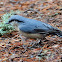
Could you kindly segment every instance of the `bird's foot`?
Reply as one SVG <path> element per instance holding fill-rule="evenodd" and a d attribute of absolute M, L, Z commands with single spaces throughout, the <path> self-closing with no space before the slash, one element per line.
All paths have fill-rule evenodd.
<path fill-rule="evenodd" d="M 30 47 L 29 48 L 41 47 L 41 45 L 45 45 L 42 43 L 50 40 L 44 39 L 46 40 L 37 39 L 36 41 L 31 43 L 33 45 Z"/>
<path fill-rule="evenodd" d="M 26 45 L 22 45 L 22 46 L 24 50 L 24 51 L 21 52 L 24 53 L 27 51 L 27 46 Z"/>

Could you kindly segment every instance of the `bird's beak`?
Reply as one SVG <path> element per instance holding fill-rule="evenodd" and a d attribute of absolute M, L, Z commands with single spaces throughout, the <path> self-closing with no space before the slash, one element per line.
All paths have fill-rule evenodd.
<path fill-rule="evenodd" d="M 9 22 L 5 23 L 8 24 L 9 24 Z"/>
<path fill-rule="evenodd" d="M 5 24 L 10 24 L 8 23 L 7 23 Z"/>

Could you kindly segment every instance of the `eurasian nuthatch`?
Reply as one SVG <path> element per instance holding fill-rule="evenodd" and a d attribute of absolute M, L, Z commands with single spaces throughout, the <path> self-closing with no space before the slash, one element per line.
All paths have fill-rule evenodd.
<path fill-rule="evenodd" d="M 60 30 L 56 28 L 51 26 L 51 25 L 45 23 L 37 20 L 26 18 L 19 15 L 14 15 L 10 17 L 8 23 L 9 23 L 15 27 L 15 29 L 16 29 L 24 36 L 28 38 L 33 38 L 37 39 L 35 38 L 43 39 L 47 36 L 49 35 L 53 35 L 51 34 L 56 35 L 62 37 L 62 31 L 60 31 Z"/>

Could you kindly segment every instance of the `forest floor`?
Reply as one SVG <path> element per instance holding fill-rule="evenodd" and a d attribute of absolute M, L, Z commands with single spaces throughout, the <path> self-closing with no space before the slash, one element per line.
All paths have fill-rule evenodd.
<path fill-rule="evenodd" d="M 4 35 L 0 37 L 0 62 L 61 62 L 62 60 L 62 38 L 61 38 L 57 36 L 51 36 L 51 35 L 46 37 L 49 41 L 42 42 L 42 43 L 35 46 L 31 48 L 32 44 L 34 44 L 36 41 L 37 43 L 37 41 L 33 39 L 29 39 L 23 43 L 21 37 L 20 39 L 19 32 L 17 31 L 15 32 L 11 32 L 10 34 Z M 0 0 L 0 21 L 2 20 L 1 17 L 2 16 L 7 13 L 8 13 L 12 10 L 14 11 L 18 10 L 22 13 L 18 14 L 19 15 L 32 19 L 35 19 L 49 24 L 53 26 L 53 27 L 57 27 L 58 28 L 62 31 L 62 1 L 60 0 Z M 24 47 L 22 46 L 25 45 Z"/>

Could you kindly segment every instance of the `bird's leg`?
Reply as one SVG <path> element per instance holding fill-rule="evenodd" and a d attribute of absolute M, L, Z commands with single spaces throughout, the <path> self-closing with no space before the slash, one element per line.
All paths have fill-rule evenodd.
<path fill-rule="evenodd" d="M 36 42 L 37 40 L 37 44 L 41 44 L 41 39 L 39 39 L 37 38 Z"/>
<path fill-rule="evenodd" d="M 26 40 L 27 42 L 27 38 L 22 36 L 23 35 L 20 35 L 21 39 L 21 40 L 24 44 Z"/>
<path fill-rule="evenodd" d="M 24 52 L 26 52 L 27 48 L 27 46 L 25 44 L 27 40 L 27 38 L 22 36 L 23 35 L 20 35 L 21 39 L 22 47 L 24 48 Z"/>
<path fill-rule="evenodd" d="M 37 38 L 36 41 L 31 43 L 33 45 L 30 47 L 29 48 L 37 47 L 37 45 L 43 45 L 43 42 L 48 41 L 46 38 L 43 40 Z"/>

